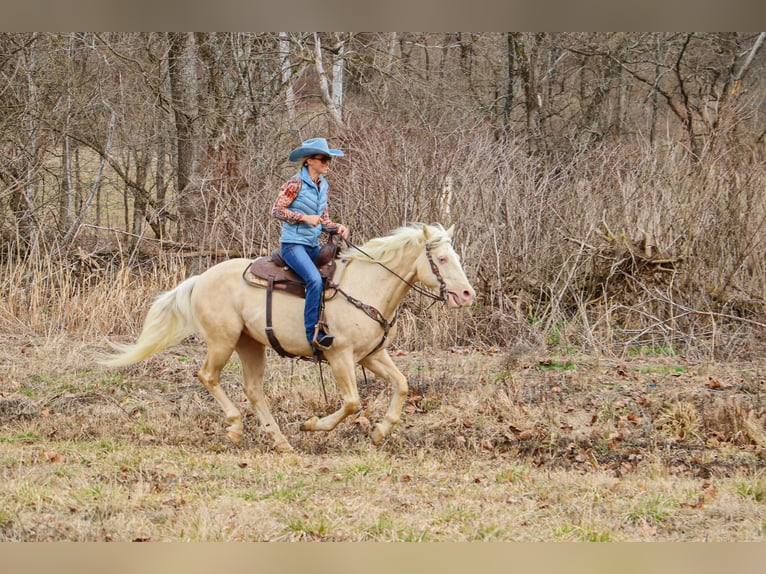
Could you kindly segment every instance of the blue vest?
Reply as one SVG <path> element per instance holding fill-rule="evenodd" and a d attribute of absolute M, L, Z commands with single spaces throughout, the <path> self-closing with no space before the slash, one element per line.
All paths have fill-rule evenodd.
<path fill-rule="evenodd" d="M 312 181 L 307 168 L 303 167 L 300 173 L 295 175 L 301 179 L 302 187 L 295 199 L 287 209 L 307 215 L 323 215 L 327 204 L 327 194 L 329 186 L 324 177 L 320 176 L 319 187 Z M 313 247 L 319 245 L 319 238 L 322 231 L 322 225 L 314 227 L 305 223 L 296 224 L 284 222 L 282 224 L 281 243 L 295 243 Z"/>

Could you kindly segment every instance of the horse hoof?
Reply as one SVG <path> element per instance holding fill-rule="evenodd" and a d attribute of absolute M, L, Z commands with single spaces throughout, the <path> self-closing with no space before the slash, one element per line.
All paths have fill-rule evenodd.
<path fill-rule="evenodd" d="M 227 434 L 228 438 L 236 445 L 238 445 L 242 443 L 242 438 L 243 438 L 241 433 L 233 431 L 228 431 Z"/>
<path fill-rule="evenodd" d="M 315 430 L 318 422 L 318 417 L 315 416 L 301 424 L 300 431 L 311 431 Z"/>
<path fill-rule="evenodd" d="M 377 446 L 381 443 L 386 433 L 382 429 L 382 425 L 377 424 L 374 429 L 372 433 L 372 443 Z"/>
<path fill-rule="evenodd" d="M 287 442 L 285 441 L 286 442 L 281 442 L 275 445 L 274 448 L 278 453 L 289 453 L 294 451 L 293 447 Z"/>

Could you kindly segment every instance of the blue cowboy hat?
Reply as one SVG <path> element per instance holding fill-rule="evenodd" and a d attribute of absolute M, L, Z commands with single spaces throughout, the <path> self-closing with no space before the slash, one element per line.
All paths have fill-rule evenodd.
<path fill-rule="evenodd" d="M 290 162 L 295 162 L 301 159 L 312 155 L 341 156 L 345 155 L 341 150 L 335 149 L 330 149 L 325 138 L 314 138 L 303 141 L 302 147 L 297 148 L 290 153 L 288 158 Z"/>

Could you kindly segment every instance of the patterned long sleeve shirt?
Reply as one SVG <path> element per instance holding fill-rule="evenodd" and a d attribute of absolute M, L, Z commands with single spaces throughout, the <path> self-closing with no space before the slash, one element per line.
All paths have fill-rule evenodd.
<path fill-rule="evenodd" d="M 280 187 L 278 196 L 272 208 L 271 215 L 278 219 L 289 223 L 296 224 L 302 221 L 304 214 L 296 211 L 290 210 L 289 208 L 301 190 L 302 184 L 301 178 L 296 176 L 287 181 Z M 324 228 L 334 228 L 338 226 L 329 217 L 329 211 L 326 205 L 324 211 L 321 217 L 321 223 Z"/>

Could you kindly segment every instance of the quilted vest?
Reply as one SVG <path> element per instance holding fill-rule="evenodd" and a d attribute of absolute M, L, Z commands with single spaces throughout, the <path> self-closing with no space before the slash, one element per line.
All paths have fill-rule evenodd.
<path fill-rule="evenodd" d="M 327 204 L 327 194 L 329 185 L 325 179 L 320 176 L 319 187 L 310 179 L 308 170 L 305 166 L 295 177 L 299 177 L 302 184 L 300 192 L 287 209 L 308 215 L 323 215 Z M 294 223 L 282 222 L 281 243 L 295 243 L 313 247 L 319 245 L 319 240 L 322 230 L 321 225 L 315 227 L 304 223 L 292 224 Z"/>

